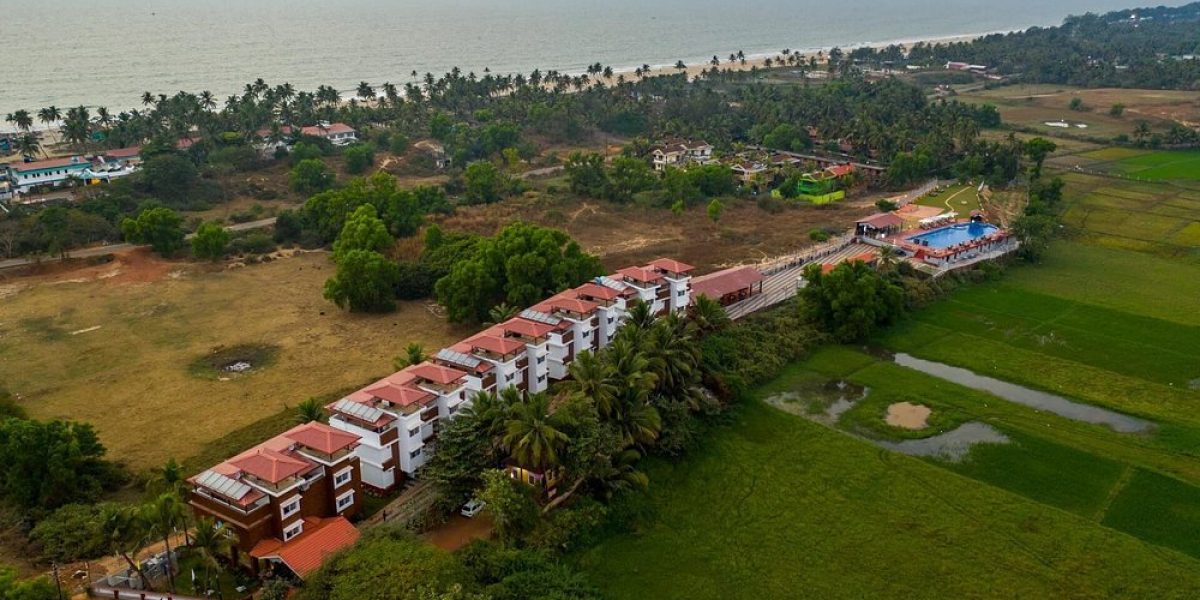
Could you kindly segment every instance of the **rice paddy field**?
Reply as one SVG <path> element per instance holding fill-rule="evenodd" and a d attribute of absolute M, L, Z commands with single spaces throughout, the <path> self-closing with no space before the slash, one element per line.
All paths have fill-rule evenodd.
<path fill-rule="evenodd" d="M 1124 149 L 1107 149 L 1108 156 L 1127 156 L 1116 160 L 1125 169 L 1145 168 L 1185 175 L 1192 178 L 1158 182 L 1140 181 L 1098 174 L 1095 166 L 1087 167 L 1097 174 L 1074 171 L 1060 174 L 1068 184 L 1065 196 L 1067 207 L 1062 220 L 1069 229 L 1089 243 L 1112 248 L 1154 253 L 1162 256 L 1200 261 L 1200 185 L 1200 153 L 1184 153 L 1177 157 L 1171 152 L 1169 159 L 1156 159 L 1158 166 L 1144 167 L 1149 159 L 1162 153 L 1144 154 Z M 1181 168 L 1180 164 L 1190 165 L 1195 160 L 1195 172 Z"/>
<path fill-rule="evenodd" d="M 759 401 L 743 408 L 734 423 L 718 429 L 696 455 L 676 464 L 653 464 L 650 493 L 626 502 L 630 531 L 613 534 L 576 558 L 610 597 L 726 598 L 781 597 L 802 590 L 811 597 L 1038 597 L 1195 598 L 1200 564 L 1200 324 L 1200 261 L 1188 241 L 1198 213 L 1173 210 L 1194 200 L 1189 187 L 1068 172 L 1067 239 L 1053 243 L 1039 265 L 1013 267 L 998 281 L 968 286 L 880 334 L 864 347 L 826 346 L 755 392 Z M 1122 168 L 1192 176 L 1175 162 L 1136 151 L 1110 150 L 1093 158 L 1123 163 Z M 901 355 L 969 371 L 970 380 L 958 381 L 897 362 Z M 893 408 L 916 405 L 927 414 L 915 427 L 891 421 Z M 999 384 L 1062 403 L 1044 404 L 1011 398 Z M 1131 420 L 1142 426 L 1124 431 L 1103 418 Z M 1110 564 L 1109 551 L 1123 557 Z"/>

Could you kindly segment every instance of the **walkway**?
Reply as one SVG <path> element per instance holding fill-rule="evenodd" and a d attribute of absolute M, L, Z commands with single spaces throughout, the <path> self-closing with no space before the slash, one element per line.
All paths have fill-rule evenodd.
<path fill-rule="evenodd" d="M 31 258 L 17 258 L 0 260 L 0 270 L 59 261 L 66 259 L 72 259 L 91 258 L 130 250 L 140 246 L 127 243 L 114 244 L 91 247 L 74 250 L 67 252 L 65 257 L 58 256 Z M 269 227 L 274 225 L 276 217 L 225 226 L 226 231 L 237 232 Z M 195 234 L 188 234 L 184 239 L 191 239 Z"/>
<path fill-rule="evenodd" d="M 816 248 L 786 263 L 763 271 L 764 275 L 761 293 L 743 301 L 728 306 L 726 310 L 731 319 L 738 319 L 752 313 L 784 302 L 796 295 L 798 279 L 807 265 L 814 264 L 839 263 L 859 255 L 866 251 L 865 246 L 850 243 L 851 238 L 838 239 L 837 243 Z"/>

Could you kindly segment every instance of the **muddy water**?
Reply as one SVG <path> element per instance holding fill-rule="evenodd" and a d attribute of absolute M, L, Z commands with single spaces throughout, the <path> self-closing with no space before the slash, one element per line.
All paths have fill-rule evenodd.
<path fill-rule="evenodd" d="M 830 381 L 825 383 L 816 382 L 803 384 L 794 390 L 773 395 L 765 399 L 765 402 L 780 409 L 832 427 L 836 425 L 841 415 L 852 408 L 870 392 L 867 388 L 842 381 Z"/>
<path fill-rule="evenodd" d="M 877 445 L 890 450 L 913 456 L 935 458 L 955 462 L 963 460 L 975 444 L 1005 444 L 1011 441 L 1001 432 L 987 424 L 979 422 L 968 422 L 950 431 L 927 438 L 906 440 L 897 442 L 877 440 L 873 440 Z"/>
<path fill-rule="evenodd" d="M 968 370 L 914 357 L 904 353 L 896 353 L 893 358 L 895 363 L 966 387 L 990 393 L 1008 401 L 1053 413 L 1066 418 L 1081 422 L 1104 425 L 1119 433 L 1143 433 L 1153 429 L 1153 423 L 1106 409 L 1068 400 L 1062 397 L 989 377 L 979 375 Z"/>

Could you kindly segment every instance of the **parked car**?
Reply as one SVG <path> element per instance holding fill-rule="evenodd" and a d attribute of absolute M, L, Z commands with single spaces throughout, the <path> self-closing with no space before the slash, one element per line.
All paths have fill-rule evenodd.
<path fill-rule="evenodd" d="M 484 501 L 477 499 L 472 499 L 464 505 L 459 513 L 465 517 L 472 518 L 486 507 L 486 503 Z"/>

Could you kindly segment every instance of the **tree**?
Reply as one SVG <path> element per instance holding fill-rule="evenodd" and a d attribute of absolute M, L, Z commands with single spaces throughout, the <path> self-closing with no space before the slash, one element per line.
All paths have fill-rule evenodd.
<path fill-rule="evenodd" d="M 61 596 L 53 583 L 45 576 L 24 580 L 20 580 L 16 569 L 6 566 L 0 566 L 0 599 L 5 600 L 59 600 Z"/>
<path fill-rule="evenodd" d="M 135 507 L 114 505 L 105 509 L 101 517 L 101 529 L 102 535 L 110 551 L 123 559 L 130 570 L 138 575 L 139 579 L 149 588 L 150 583 L 136 557 L 145 545 L 149 531 L 149 525 L 142 513 Z"/>
<path fill-rule="evenodd" d="M 399 274 L 397 265 L 380 254 L 368 250 L 356 249 L 345 252 L 337 261 L 337 273 L 325 283 L 324 297 L 342 308 L 348 309 L 352 312 L 387 312 L 395 310 L 396 302 L 395 290 Z"/>
<path fill-rule="evenodd" d="M 478 600 L 474 597 L 461 595 L 465 584 L 470 583 L 468 574 L 451 554 L 421 540 L 402 527 L 384 525 L 364 530 L 360 539 L 354 546 L 329 558 L 321 567 L 306 578 L 304 586 L 294 595 L 297 600 L 351 600 L 373 598 L 386 598 L 390 600 L 427 600 L 447 594 L 459 600 Z"/>
<path fill-rule="evenodd" d="M 533 489 L 527 485 L 511 478 L 502 470 L 486 470 L 482 475 L 483 486 L 478 493 L 478 497 L 485 502 L 492 517 L 497 535 L 502 543 L 511 545 L 533 528 L 537 521 L 538 509 L 532 498 Z"/>
<path fill-rule="evenodd" d="M 230 240 L 230 234 L 222 225 L 216 222 L 207 222 L 201 224 L 197 229 L 191 241 L 193 254 L 196 258 L 217 261 L 224 257 Z"/>
<path fill-rule="evenodd" d="M 423 468 L 423 477 L 435 484 L 450 506 L 457 507 L 469 499 L 483 485 L 482 474 L 485 470 L 496 466 L 499 460 L 494 432 L 507 410 L 494 393 L 480 393 L 474 396 L 471 406 L 460 411 L 455 418 L 441 423 L 437 450 Z"/>
<path fill-rule="evenodd" d="M 160 199 L 165 203 L 172 206 L 180 206 L 185 204 L 185 200 L 199 184 L 199 173 L 195 165 L 190 160 L 173 152 L 169 152 L 152 156 L 144 161 L 138 175 L 139 181 L 145 192 Z"/>
<path fill-rule="evenodd" d="M 323 404 L 319 398 L 311 397 L 299 403 L 296 410 L 296 421 L 299 425 L 313 422 L 320 423 L 325 421 L 326 417 Z"/>
<path fill-rule="evenodd" d="M 106 451 L 91 425 L 58 420 L 45 422 L 13 418 L 0 419 L 0 497 L 21 508 L 52 510 L 65 504 L 76 502 L 94 502 L 102 492 L 120 482 L 120 473 L 109 463 L 102 459 Z"/>
<path fill-rule="evenodd" d="M 855 260 L 842 263 L 827 274 L 822 274 L 820 265 L 811 265 L 805 269 L 805 278 L 808 284 L 801 292 L 811 317 L 818 322 L 839 342 L 850 342 L 864 339 L 878 327 L 893 322 L 903 312 L 903 290 L 881 276 L 865 262 Z"/>
<path fill-rule="evenodd" d="M 1025 142 L 1025 153 L 1030 159 L 1034 161 L 1034 168 L 1032 174 L 1033 179 L 1039 178 L 1042 172 L 1043 165 L 1046 157 L 1057 149 L 1057 144 L 1051 141 L 1041 137 L 1035 137 Z"/>
<path fill-rule="evenodd" d="M 371 167 L 374 161 L 374 153 L 372 147 L 367 144 L 354 144 L 344 150 L 343 155 L 345 159 L 346 171 L 352 174 L 361 174 Z"/>
<path fill-rule="evenodd" d="M 877 209 L 881 212 L 890 212 L 895 211 L 898 207 L 897 203 L 894 201 L 886 199 L 881 199 L 876 201 L 875 205 Z"/>
<path fill-rule="evenodd" d="M 1125 111 L 1125 105 L 1121 103 L 1115 103 L 1110 107 L 1109 114 L 1116 118 L 1121 118 Z"/>
<path fill-rule="evenodd" d="M 696 326 L 698 331 L 702 334 L 707 334 L 723 330 L 732 323 L 724 307 L 715 299 L 710 298 L 706 295 L 700 294 L 694 298 L 689 310 L 689 317 Z"/>
<path fill-rule="evenodd" d="M 623 203 L 631 201 L 634 195 L 640 192 L 651 189 L 656 184 L 656 178 L 654 172 L 646 161 L 638 158 L 619 156 L 613 160 L 608 176 L 604 195 L 610 200 Z"/>
<path fill-rule="evenodd" d="M 464 173 L 466 200 L 468 204 L 488 204 L 500 201 L 506 192 L 508 187 L 505 175 L 490 162 L 486 161 L 478 161 L 468 165 Z"/>
<path fill-rule="evenodd" d="M 567 159 L 564 169 L 570 181 L 570 187 L 573 193 L 596 198 L 602 197 L 608 186 L 608 176 L 604 164 L 604 157 L 597 153 L 589 153 L 573 152 Z"/>
<path fill-rule="evenodd" d="M 167 460 L 162 466 L 151 468 L 146 484 L 147 491 L 162 493 L 171 492 L 182 495 L 183 490 L 186 480 L 182 465 L 173 457 Z"/>
<path fill-rule="evenodd" d="M 169 558 L 171 554 L 170 536 L 184 523 L 184 504 L 176 494 L 169 492 L 160 495 L 150 503 L 144 506 L 142 518 L 147 523 L 147 536 L 156 536 L 163 541 L 166 554 Z M 174 573 L 178 566 L 173 562 L 169 562 L 168 577 L 170 591 L 175 592 Z"/>
<path fill-rule="evenodd" d="M 427 359 L 427 354 L 423 346 L 417 342 L 411 342 L 405 348 L 404 354 L 393 359 L 393 366 L 398 370 L 402 369 L 406 367 L 419 364 Z"/>
<path fill-rule="evenodd" d="M 334 175 L 328 171 L 324 162 L 319 159 L 306 159 L 298 162 L 289 173 L 289 184 L 292 190 L 302 193 L 311 194 L 328 189 L 333 184 Z"/>
<path fill-rule="evenodd" d="M 183 219 L 177 212 L 165 207 L 153 207 L 143 210 L 135 219 L 125 218 L 121 224 L 121 230 L 125 239 L 131 243 L 144 244 L 149 244 L 155 252 L 165 257 L 170 257 L 183 248 L 185 236 L 182 227 Z"/>
<path fill-rule="evenodd" d="M 586 350 L 579 353 L 569 367 L 571 377 L 561 383 L 564 390 L 586 400 L 602 415 L 611 415 L 616 409 L 615 404 L 619 391 L 613 379 L 613 371 L 610 365 L 595 353 Z"/>
<path fill-rule="evenodd" d="M 102 535 L 102 515 L 104 510 L 114 505 L 107 503 L 98 504 L 68 504 L 60 507 L 47 517 L 39 521 L 29 533 L 29 538 L 40 550 L 40 559 L 44 561 L 64 563 L 97 558 L 106 554 L 108 550 L 108 546 Z"/>
<path fill-rule="evenodd" d="M 559 414 L 550 412 L 550 397 L 544 393 L 529 394 L 519 402 L 510 407 L 510 416 L 505 425 L 505 431 L 502 442 L 515 460 L 523 467 L 544 471 L 557 467 L 561 460 L 561 454 L 570 438 L 565 431 L 567 425 Z"/>
<path fill-rule="evenodd" d="M 714 224 L 719 221 L 724 211 L 725 207 L 723 203 L 721 203 L 719 199 L 713 198 L 708 205 L 706 209 L 707 216 Z"/>
<path fill-rule="evenodd" d="M 203 583 L 205 589 L 213 589 L 213 571 L 221 571 L 219 557 L 224 556 L 235 541 L 235 535 L 229 527 L 224 527 L 208 517 L 202 517 L 196 521 L 192 538 L 192 547 L 200 557 L 204 572 Z M 216 587 L 220 596 L 220 585 Z"/>
<path fill-rule="evenodd" d="M 333 246 L 333 256 L 335 261 L 352 250 L 364 250 L 379 253 L 386 252 L 396 243 L 389 233 L 385 224 L 377 216 L 375 207 L 370 204 L 364 204 L 357 207 L 354 211 L 346 220 L 341 232 Z"/>
<path fill-rule="evenodd" d="M 1068 108 L 1073 111 L 1083 111 L 1085 107 L 1083 100 L 1079 97 L 1072 97 L 1068 104 Z"/>

